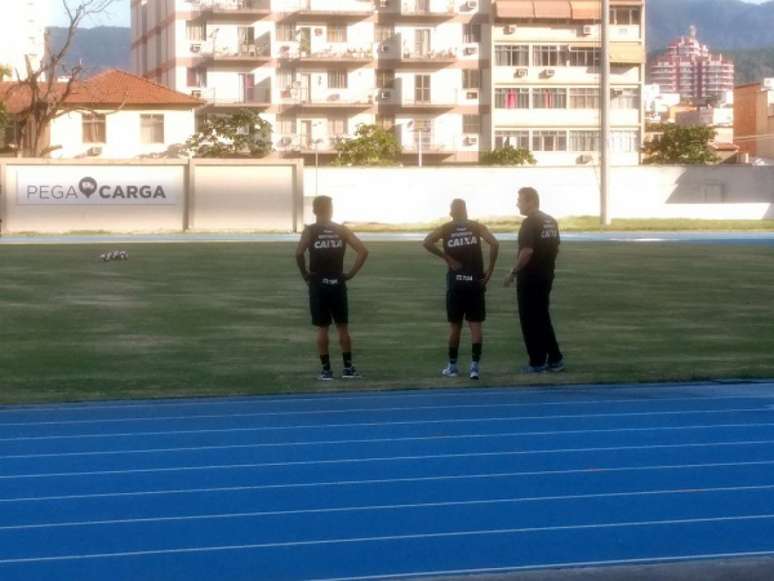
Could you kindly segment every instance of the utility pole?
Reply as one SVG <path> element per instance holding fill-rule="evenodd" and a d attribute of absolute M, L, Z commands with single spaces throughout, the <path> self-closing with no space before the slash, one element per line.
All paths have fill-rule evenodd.
<path fill-rule="evenodd" d="M 611 97 L 610 74 L 610 0 L 601 0 L 602 5 L 601 26 L 601 60 L 600 64 L 601 74 L 601 80 L 600 119 L 601 123 L 600 140 L 600 221 L 602 226 L 609 226 L 611 222 L 609 203 L 610 179 L 610 101 Z"/>

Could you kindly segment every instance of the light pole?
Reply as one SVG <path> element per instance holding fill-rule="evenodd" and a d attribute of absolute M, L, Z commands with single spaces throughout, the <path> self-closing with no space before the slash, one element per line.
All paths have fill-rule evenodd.
<path fill-rule="evenodd" d="M 602 5 L 601 26 L 601 57 L 600 61 L 601 77 L 600 119 L 601 123 L 600 140 L 600 221 L 602 226 L 609 226 L 611 222 L 609 207 L 610 165 L 610 45 L 610 0 L 601 0 Z"/>

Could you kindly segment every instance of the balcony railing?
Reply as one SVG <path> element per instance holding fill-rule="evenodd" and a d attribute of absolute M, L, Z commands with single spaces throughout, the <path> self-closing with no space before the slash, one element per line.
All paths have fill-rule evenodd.
<path fill-rule="evenodd" d="M 280 103 L 287 105 L 337 108 L 356 107 L 367 107 L 376 103 L 377 92 L 375 89 L 365 90 L 337 89 L 317 89 L 310 91 L 308 89 L 295 87 L 296 88 L 285 89 L 280 92 Z"/>
<path fill-rule="evenodd" d="M 313 51 L 307 51 L 301 50 L 297 43 L 292 44 L 284 44 L 280 47 L 277 56 L 280 59 L 318 61 L 353 62 L 366 62 L 374 59 L 374 48 L 370 46 L 341 48 L 337 46 L 328 46 L 321 50 Z"/>
<path fill-rule="evenodd" d="M 236 15 L 240 13 L 248 14 L 261 13 L 271 13 L 271 0 L 192 0 L 192 7 L 208 11 L 230 13 Z"/>
<path fill-rule="evenodd" d="M 402 0 L 400 7 L 400 14 L 408 16 L 453 16 L 455 13 L 455 2 L 452 0 Z"/>
<path fill-rule="evenodd" d="M 457 60 L 457 51 L 455 48 L 439 49 L 432 50 L 428 49 L 418 49 L 414 47 L 404 45 L 401 54 L 401 60 L 405 62 L 419 63 L 423 62 L 428 63 L 438 62 L 442 63 L 449 62 L 453 62 Z"/>
<path fill-rule="evenodd" d="M 376 92 L 379 104 L 418 109 L 446 109 L 461 105 L 478 105 L 481 93 L 479 89 L 448 90 L 444 91 L 435 90 L 427 91 L 419 91 L 413 90 L 404 94 L 398 89 L 381 89 Z"/>
<path fill-rule="evenodd" d="M 217 61 L 247 61 L 255 59 L 271 59 L 271 44 L 268 42 L 248 42 L 237 46 L 233 45 L 225 45 L 221 46 L 208 43 L 203 45 L 200 51 L 201 55 Z"/>
<path fill-rule="evenodd" d="M 309 153 L 317 152 L 322 153 L 331 153 L 336 151 L 336 146 L 340 141 L 354 137 L 347 135 L 333 136 L 329 135 L 325 135 L 314 137 L 304 134 L 290 134 L 280 136 L 275 145 L 276 149 L 283 151 L 293 151 Z"/>
<path fill-rule="evenodd" d="M 284 0 L 281 2 L 275 2 L 274 10 L 282 13 L 291 14 L 296 13 L 342 15 L 369 15 L 375 13 L 375 5 L 373 0 L 335 0 L 335 2 L 328 0 Z"/>
<path fill-rule="evenodd" d="M 212 87 L 194 90 L 193 92 L 198 92 L 201 98 L 216 106 L 229 106 L 234 105 L 247 106 L 251 105 L 258 106 L 267 106 L 271 104 L 272 98 L 272 92 L 270 88 L 266 87 L 256 87 L 246 88 L 240 91 L 228 92 L 222 89 Z"/>

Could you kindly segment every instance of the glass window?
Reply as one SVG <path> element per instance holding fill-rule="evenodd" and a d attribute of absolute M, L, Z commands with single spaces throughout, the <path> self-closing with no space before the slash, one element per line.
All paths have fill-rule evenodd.
<path fill-rule="evenodd" d="M 597 131 L 591 131 L 586 130 L 582 131 L 570 131 L 570 151 L 577 152 L 595 152 L 600 150 L 600 133 Z"/>
<path fill-rule="evenodd" d="M 328 89 L 346 89 L 348 86 L 348 76 L 346 71 L 329 71 L 327 75 L 328 79 Z"/>
<path fill-rule="evenodd" d="M 601 52 L 599 48 L 589 47 L 572 47 L 568 49 L 566 63 L 568 66 L 581 67 L 599 67 L 601 60 Z"/>
<path fill-rule="evenodd" d="M 395 36 L 394 28 L 392 25 L 380 24 L 375 25 L 375 40 L 378 42 L 384 42 L 388 41 Z"/>
<path fill-rule="evenodd" d="M 641 11 L 639 7 L 628 7 L 620 6 L 618 7 L 612 7 L 610 13 L 610 23 L 614 25 L 641 25 Z"/>
<path fill-rule="evenodd" d="M 187 83 L 189 87 L 201 88 L 206 86 L 206 69 L 196 67 L 198 68 L 187 68 Z"/>
<path fill-rule="evenodd" d="M 327 42 L 332 43 L 342 43 L 347 42 L 347 29 L 346 25 L 329 25 L 327 28 Z"/>
<path fill-rule="evenodd" d="M 328 136 L 331 138 L 338 138 L 346 135 L 346 118 L 329 118 L 328 121 Z"/>
<path fill-rule="evenodd" d="M 376 87 L 379 89 L 394 89 L 395 72 L 391 70 L 376 70 Z"/>
<path fill-rule="evenodd" d="M 610 139 L 611 149 L 616 152 L 623 153 L 633 153 L 639 151 L 639 132 L 635 130 L 624 130 L 620 131 L 612 131 Z"/>
<path fill-rule="evenodd" d="M 542 151 L 546 152 L 555 151 L 567 151 L 567 137 L 565 131 L 534 131 L 532 140 L 533 146 L 533 151 Z"/>
<path fill-rule="evenodd" d="M 141 143 L 146 144 L 159 144 L 164 143 L 165 139 L 164 130 L 164 114 L 140 114 L 141 128 Z"/>
<path fill-rule="evenodd" d="M 600 91 L 596 88 L 570 88 L 570 109 L 600 109 Z"/>
<path fill-rule="evenodd" d="M 463 117 L 463 133 L 470 134 L 476 134 L 480 133 L 481 128 L 480 117 L 479 115 L 474 115 L 464 114 Z"/>
<path fill-rule="evenodd" d="M 495 88 L 495 108 L 502 109 L 529 109 L 529 89 L 513 88 Z"/>
<path fill-rule="evenodd" d="M 477 69 L 471 69 L 469 70 L 463 70 L 463 89 L 481 89 L 481 71 Z"/>
<path fill-rule="evenodd" d="M 617 109 L 640 109 L 639 89 L 625 88 L 623 89 L 611 89 L 611 107 Z"/>
<path fill-rule="evenodd" d="M 295 118 L 286 116 L 277 116 L 277 123 L 279 135 L 286 136 L 294 135 L 296 132 L 296 122 Z"/>
<path fill-rule="evenodd" d="M 280 90 L 286 90 L 292 88 L 293 78 L 293 74 L 291 70 L 287 69 L 278 69 L 277 74 L 277 85 Z"/>
<path fill-rule="evenodd" d="M 536 109 L 567 109 L 567 89 L 543 88 L 538 88 L 533 90 L 533 107 Z"/>
<path fill-rule="evenodd" d="M 463 25 L 463 43 L 481 43 L 481 24 L 467 23 Z"/>
<path fill-rule="evenodd" d="M 415 75 L 415 103 L 429 103 L 431 100 L 431 96 L 430 83 L 431 79 L 430 75 Z"/>
<path fill-rule="evenodd" d="M 517 149 L 524 149 L 529 150 L 530 146 L 530 140 L 529 131 L 525 130 L 521 130 L 517 131 L 513 130 L 495 130 L 495 149 L 501 149 L 507 147 L 511 147 Z"/>
<path fill-rule="evenodd" d="M 568 50 L 568 46 L 548 45 L 539 45 L 533 47 L 533 65 L 537 67 L 553 67 L 562 66 L 566 63 Z"/>
<path fill-rule="evenodd" d="M 83 113 L 82 115 L 83 143 L 89 143 L 102 144 L 106 143 L 106 116 L 103 114 Z"/>
<path fill-rule="evenodd" d="M 187 21 L 186 24 L 186 28 L 187 40 L 194 42 L 200 42 L 204 41 L 206 36 L 204 23 Z"/>
<path fill-rule="evenodd" d="M 529 66 L 529 47 L 526 45 L 499 45 L 495 47 L 495 58 L 497 66 L 516 66 L 525 67 Z"/>
<path fill-rule="evenodd" d="M 276 35 L 277 41 L 284 41 L 286 42 L 295 40 L 295 29 L 294 25 L 284 24 L 278 24 L 276 30 Z"/>

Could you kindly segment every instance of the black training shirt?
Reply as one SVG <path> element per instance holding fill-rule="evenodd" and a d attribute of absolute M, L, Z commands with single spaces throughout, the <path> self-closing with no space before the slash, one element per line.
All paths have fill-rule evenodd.
<path fill-rule="evenodd" d="M 553 278 L 560 243 L 560 236 L 558 224 L 554 218 L 540 211 L 536 211 L 525 219 L 522 223 L 518 238 L 519 250 L 526 248 L 532 248 L 534 252 L 529 262 L 519 273 L 520 277 L 533 278 Z"/>
<path fill-rule="evenodd" d="M 310 244 L 309 248 L 310 260 L 309 270 L 312 275 L 321 276 L 339 277 L 343 274 L 344 266 L 344 258 L 346 250 L 346 243 L 341 226 L 332 222 L 325 224 L 314 224 L 307 226 L 306 231 L 310 238 Z"/>
<path fill-rule="evenodd" d="M 483 255 L 481 245 L 481 225 L 475 221 L 466 220 L 458 222 L 453 220 L 442 227 L 443 252 L 462 264 L 462 268 L 458 271 L 449 270 L 449 281 L 459 283 L 477 283 L 484 278 Z"/>

